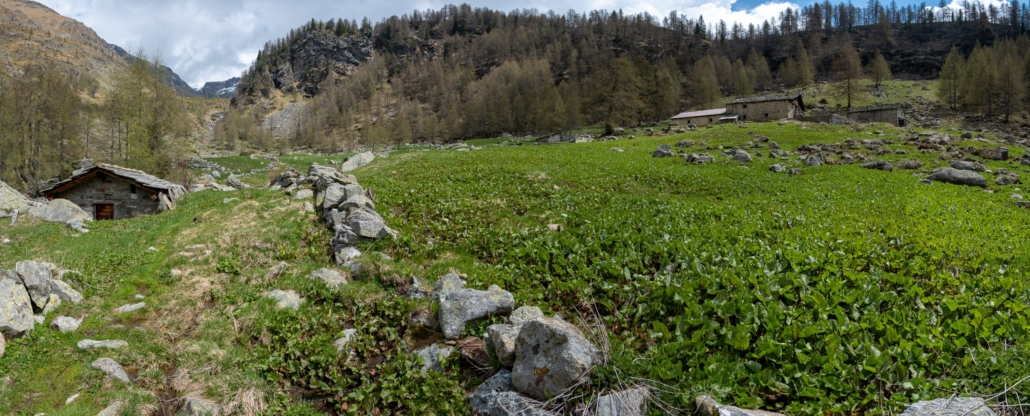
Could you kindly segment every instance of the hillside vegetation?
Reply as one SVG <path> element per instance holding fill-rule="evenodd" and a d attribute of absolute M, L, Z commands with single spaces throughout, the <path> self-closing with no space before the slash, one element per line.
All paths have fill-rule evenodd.
<path fill-rule="evenodd" d="M 927 398 L 1000 392 L 1029 373 L 1026 270 L 1027 212 L 1012 200 L 1020 185 L 990 185 L 987 189 L 918 181 L 922 175 L 947 162 L 938 151 L 919 152 L 912 131 L 880 126 L 858 128 L 805 124 L 750 123 L 744 128 L 726 125 L 687 133 L 610 142 L 540 146 L 490 146 L 469 152 L 404 149 L 355 172 L 362 185 L 375 191 L 378 209 L 399 239 L 361 244 L 363 270 L 337 291 L 305 276 L 328 263 L 329 234 L 298 201 L 266 189 L 191 194 L 175 210 L 151 217 L 95 224 L 82 236 L 60 226 L 26 221 L 0 227 L 0 269 L 25 259 L 45 260 L 83 273 L 72 280 L 88 297 L 82 305 L 64 305 L 53 315 L 86 316 L 82 328 L 66 335 L 40 326 L 28 337 L 11 341 L 0 363 L 0 407 L 17 413 L 92 414 L 117 399 L 130 404 L 123 414 L 172 414 L 185 396 L 209 398 L 240 414 L 468 414 L 464 395 L 501 364 L 492 360 L 485 370 L 455 353 L 440 372 L 420 372 L 422 360 L 410 354 L 409 313 L 434 309 L 434 301 L 405 299 L 413 275 L 428 284 L 451 270 L 466 274 L 469 287 L 483 289 L 494 283 L 515 294 L 516 305 L 534 305 L 603 333 L 611 348 L 609 360 L 595 370 L 579 401 L 630 382 L 650 384 L 667 407 L 651 406 L 653 414 L 694 411 L 693 397 L 702 392 L 738 406 L 802 414 L 898 412 L 908 403 Z M 800 162 L 758 157 L 748 165 L 720 156 L 720 147 L 750 148 L 753 155 L 771 148 L 755 138 L 764 135 L 782 147 L 839 144 L 856 157 L 893 162 L 919 160 L 924 168 L 888 172 L 851 165 L 802 166 Z M 960 131 L 946 130 L 953 138 L 949 146 L 995 170 L 1029 173 L 1018 161 L 980 160 L 976 149 L 997 148 L 996 138 L 959 140 Z M 652 158 L 656 146 L 693 140 L 686 152 L 715 153 L 716 163 L 695 166 L 677 158 Z M 108 355 L 130 369 L 132 384 L 108 380 L 88 363 Z M 298 311 L 278 310 L 263 295 L 272 289 L 297 290 L 305 299 Z M 128 340 L 129 347 L 101 352 L 76 350 L 75 343 L 86 338 Z M 357 330 L 353 359 L 331 346 L 345 328 Z M 134 294 L 146 295 L 147 308 L 127 315 L 114 314 L 110 308 L 135 301 Z M 1021 384 L 993 401 L 997 405 L 1030 392 Z M 773 162 L 803 169 L 800 175 L 770 172 Z M 464 336 L 480 336 L 491 320 L 468 327 Z M 303 170 L 311 159 L 281 158 Z M 267 178 L 251 176 L 249 183 L 262 186 Z M 886 140 L 886 145 L 863 144 L 862 139 Z M 270 272 L 280 261 L 289 265 L 280 272 Z"/>

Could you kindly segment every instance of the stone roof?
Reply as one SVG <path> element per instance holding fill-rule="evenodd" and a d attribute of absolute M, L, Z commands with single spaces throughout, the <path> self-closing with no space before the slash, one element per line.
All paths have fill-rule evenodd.
<path fill-rule="evenodd" d="M 166 193 L 173 202 L 187 193 L 186 188 L 180 185 L 162 179 L 138 170 L 102 163 L 98 163 L 91 167 L 74 171 L 72 176 L 43 191 L 48 197 L 52 194 L 66 190 L 94 176 L 101 171 L 136 183 L 146 188 Z"/>
<path fill-rule="evenodd" d="M 728 111 L 725 107 L 720 109 L 714 109 L 704 110 L 689 112 L 684 112 L 672 117 L 672 119 L 679 119 L 701 117 L 720 115 L 724 114 Z"/>
<path fill-rule="evenodd" d="M 739 98 L 728 103 L 729 104 L 738 104 L 753 103 L 775 101 L 784 101 L 801 100 L 802 95 L 798 94 L 794 94 L 790 95 L 783 95 L 765 96 L 755 97 Z"/>

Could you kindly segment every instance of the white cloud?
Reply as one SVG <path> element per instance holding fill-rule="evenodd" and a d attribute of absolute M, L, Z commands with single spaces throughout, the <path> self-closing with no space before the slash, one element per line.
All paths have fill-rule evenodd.
<path fill-rule="evenodd" d="M 342 17 L 359 21 L 364 17 L 377 21 L 388 16 L 409 13 L 413 10 L 437 9 L 446 4 L 459 2 L 431 0 L 361 1 L 353 0 L 311 0 L 305 1 L 265 0 L 37 0 L 62 14 L 81 21 L 95 30 L 102 38 L 131 52 L 142 46 L 149 54 L 159 54 L 163 61 L 191 85 L 198 87 L 207 81 L 219 81 L 240 75 L 250 64 L 264 43 L 283 36 L 290 30 L 312 19 L 325 20 Z M 660 19 L 674 10 L 693 19 L 702 14 L 709 24 L 722 20 L 728 22 L 757 23 L 777 15 L 787 7 L 797 8 L 797 4 L 775 0 L 748 10 L 731 10 L 735 0 L 642 0 L 559 0 L 555 1 L 529 0 L 520 4 L 519 8 L 535 8 L 542 12 L 550 10 L 563 14 L 572 8 L 580 12 L 599 9 L 622 10 L 626 13 L 648 12 Z M 513 9 L 511 3 L 498 0 L 483 0 L 472 5 L 507 11 Z"/>

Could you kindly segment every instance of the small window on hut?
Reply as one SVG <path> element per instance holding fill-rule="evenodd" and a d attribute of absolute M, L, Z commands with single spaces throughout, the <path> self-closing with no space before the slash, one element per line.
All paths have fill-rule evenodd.
<path fill-rule="evenodd" d="M 108 177 L 106 173 L 101 172 L 99 173 L 98 173 L 96 177 L 102 182 L 107 182 Z"/>
<path fill-rule="evenodd" d="M 137 194 L 137 188 L 135 184 L 130 184 L 130 193 L 133 194 Z"/>

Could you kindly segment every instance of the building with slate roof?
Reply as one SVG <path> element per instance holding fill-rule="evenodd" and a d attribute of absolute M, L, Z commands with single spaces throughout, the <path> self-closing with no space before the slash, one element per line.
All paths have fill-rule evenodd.
<path fill-rule="evenodd" d="M 727 103 L 727 109 L 730 114 L 738 115 L 739 121 L 752 122 L 772 121 L 797 118 L 806 110 L 801 95 L 796 95 L 790 95 L 755 97 L 738 99 Z"/>
<path fill-rule="evenodd" d="M 59 199 L 66 199 L 74 203 L 98 220 L 116 220 L 154 214 L 175 208 L 177 200 L 188 192 L 185 187 L 156 177 L 141 171 L 102 163 L 75 171 L 71 177 L 43 191 L 48 200 Z"/>

